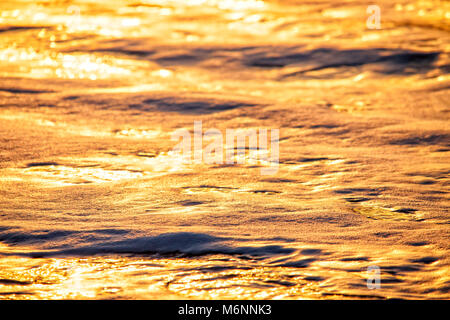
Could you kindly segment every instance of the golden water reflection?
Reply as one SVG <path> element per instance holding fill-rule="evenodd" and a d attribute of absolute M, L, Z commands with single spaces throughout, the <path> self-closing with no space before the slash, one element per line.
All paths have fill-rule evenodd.
<path fill-rule="evenodd" d="M 437 298 L 448 297 L 449 266 L 448 249 L 448 86 L 450 3 L 442 1 L 382 0 L 382 29 L 367 29 L 367 3 L 332 1 L 190 0 L 52 1 L 43 2 L 10 0 L 0 2 L 0 239 L 0 274 L 0 299 L 190 298 L 195 299 Z M 262 259 L 215 253 L 196 257 L 177 256 L 114 255 L 78 257 L 26 258 L 24 254 L 49 248 L 83 246 L 112 239 L 91 234 L 93 229 L 123 240 L 121 236 L 190 231 L 239 239 L 268 237 L 268 244 L 293 245 L 298 256 L 272 256 Z M 268 163 L 252 161 L 250 155 L 236 156 L 244 165 L 186 165 L 172 150 L 171 134 L 179 129 L 192 130 L 194 120 L 203 120 L 206 128 L 229 129 L 280 128 L 280 165 L 275 177 L 260 177 L 259 167 Z M 383 289 L 370 292 L 366 286 L 366 269 L 370 264 L 383 267 Z M 61 238 L 44 238 L 51 230 L 67 235 Z M 285 260 L 294 264 L 275 266 Z"/>

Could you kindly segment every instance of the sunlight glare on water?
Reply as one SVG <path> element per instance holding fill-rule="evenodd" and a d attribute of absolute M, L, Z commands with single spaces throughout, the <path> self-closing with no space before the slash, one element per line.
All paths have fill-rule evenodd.
<path fill-rule="evenodd" d="M 443 1 L 421 0 L 376 1 L 381 11 L 380 28 L 369 28 L 366 1 L 220 0 L 19 1 L 9 0 L 0 2 L 0 299 L 323 299 L 448 298 L 449 268 L 449 127 L 450 3 Z M 273 160 L 256 160 L 264 151 L 224 144 L 224 155 L 232 153 L 235 163 L 186 163 L 174 150 L 173 133 L 183 129 L 195 145 L 195 120 L 203 123 L 203 148 L 231 128 L 243 133 L 265 129 L 279 129 L 279 157 L 274 175 L 261 175 L 261 169 L 274 164 Z M 380 267 L 382 287 L 373 291 L 367 287 L 368 267 Z"/>

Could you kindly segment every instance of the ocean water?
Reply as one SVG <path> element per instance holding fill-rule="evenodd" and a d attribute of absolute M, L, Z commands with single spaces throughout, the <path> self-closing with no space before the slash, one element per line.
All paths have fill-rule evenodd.
<path fill-rule="evenodd" d="M 0 299 L 387 299 L 450 299 L 449 239 L 450 147 L 450 3 L 446 1 L 376 0 L 380 15 L 379 24 L 374 29 L 366 1 L 189 0 L 45 1 L 8 0 L 0 2 Z M 193 133 L 195 121 L 202 121 L 203 131 L 213 128 L 224 135 L 226 130 L 279 129 L 279 164 L 271 176 L 260 173 L 270 164 L 251 160 L 251 148 L 245 148 L 239 164 L 184 163 L 173 150 L 177 142 L 170 137 L 181 128 Z M 380 287 L 372 288 L 367 281 L 375 274 L 369 270 L 379 270 Z M 203 136 L 203 147 L 212 137 Z"/>

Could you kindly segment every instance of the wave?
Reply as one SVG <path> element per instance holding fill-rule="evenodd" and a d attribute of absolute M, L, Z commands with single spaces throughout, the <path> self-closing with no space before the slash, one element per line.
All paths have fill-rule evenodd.
<path fill-rule="evenodd" d="M 257 257 L 290 254 L 297 250 L 279 245 L 247 246 L 234 246 L 228 242 L 241 241 L 238 239 L 212 236 L 207 234 L 190 232 L 175 232 L 173 233 L 165 233 L 154 236 L 138 237 L 117 241 L 107 241 L 83 246 L 66 248 L 27 252 L 18 252 L 10 253 L 0 252 L 0 255 L 16 255 L 36 258 L 40 257 L 63 256 L 83 256 L 117 254 L 157 254 L 161 255 L 180 254 L 188 256 L 215 254 L 238 255 L 243 255 Z M 46 234 L 33 234 L 26 236 L 17 232 L 0 235 L 0 241 L 8 243 L 19 242 L 32 242 L 36 240 L 57 240 L 57 238 L 68 236 L 74 232 L 50 232 Z"/>

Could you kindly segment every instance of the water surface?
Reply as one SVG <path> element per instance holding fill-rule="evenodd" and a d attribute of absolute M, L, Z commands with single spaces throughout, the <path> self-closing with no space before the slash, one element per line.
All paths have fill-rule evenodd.
<path fill-rule="evenodd" d="M 376 1 L 381 10 L 381 29 L 367 29 L 366 1 L 157 0 L 139 1 L 6 1 L 0 3 L 0 299 L 81 299 L 92 298 L 151 299 L 281 299 L 411 298 L 418 299 L 449 298 L 449 183 L 450 163 L 449 99 L 450 5 L 444 1 Z M 185 164 L 171 151 L 175 144 L 170 138 L 173 132 L 184 127 L 192 132 L 194 121 L 202 121 L 204 130 L 278 128 L 280 157 L 277 174 L 261 176 L 261 164 L 246 161 L 240 165 Z M 366 284 L 370 265 L 381 269 L 381 288 L 370 290 Z"/>

